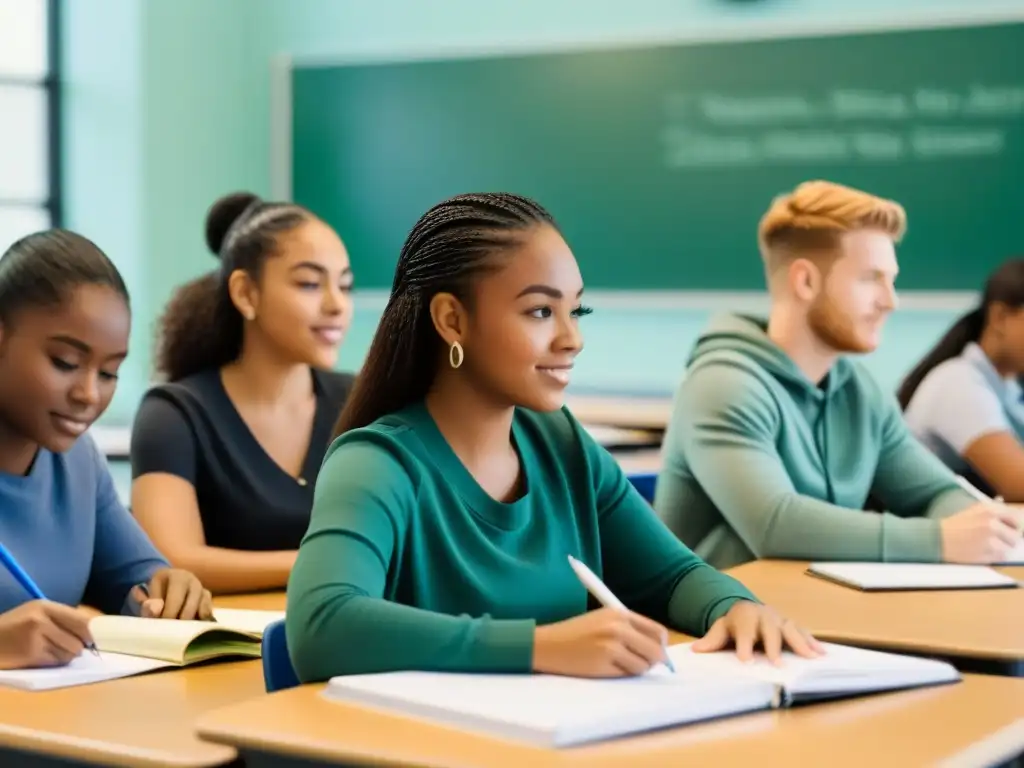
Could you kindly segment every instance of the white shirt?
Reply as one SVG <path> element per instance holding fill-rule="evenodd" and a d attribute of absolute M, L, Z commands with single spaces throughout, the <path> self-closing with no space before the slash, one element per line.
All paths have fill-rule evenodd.
<path fill-rule="evenodd" d="M 999 432 L 1009 432 L 1024 442 L 1024 392 L 1015 378 L 1002 378 L 978 344 L 971 342 L 959 356 L 943 362 L 928 373 L 919 386 L 905 411 L 905 419 L 914 435 L 955 472 L 963 475 L 985 489 L 984 484 L 963 457 L 964 450 L 976 440 L 986 435 Z"/>

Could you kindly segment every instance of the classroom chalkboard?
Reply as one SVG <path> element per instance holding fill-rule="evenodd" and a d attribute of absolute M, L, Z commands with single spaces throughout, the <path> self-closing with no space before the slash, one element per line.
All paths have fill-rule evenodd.
<path fill-rule="evenodd" d="M 983 26 L 908 30 L 781 39 L 665 44 L 642 47 L 442 60 L 295 67 L 292 76 L 292 197 L 335 226 L 348 245 L 360 287 L 390 287 L 395 261 L 408 229 L 430 205 L 457 192 L 502 190 L 533 196 L 552 211 L 577 257 L 589 288 L 630 290 L 763 290 L 763 273 L 756 246 L 756 225 L 773 196 L 808 178 L 827 178 L 900 200 L 908 209 L 909 232 L 900 250 L 900 288 L 914 290 L 975 290 L 997 262 L 1024 251 L 1024 22 Z"/>

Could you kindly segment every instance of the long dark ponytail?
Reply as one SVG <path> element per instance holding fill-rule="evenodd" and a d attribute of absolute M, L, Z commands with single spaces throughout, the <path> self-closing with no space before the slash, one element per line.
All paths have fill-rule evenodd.
<path fill-rule="evenodd" d="M 549 213 L 531 199 L 507 193 L 463 194 L 441 202 L 426 212 L 413 227 L 400 252 L 389 300 L 379 324 L 357 381 L 335 428 L 335 436 L 366 425 L 425 397 L 434 379 L 440 354 L 440 339 L 433 326 L 428 308 L 435 294 L 448 291 L 464 302 L 470 301 L 472 280 L 499 266 L 495 258 L 521 242 L 524 233 L 539 224 L 555 225 Z"/>
<path fill-rule="evenodd" d="M 1005 261 L 987 280 L 980 305 L 958 319 L 940 340 L 905 378 L 897 391 L 898 400 L 903 411 L 907 408 L 915 392 L 930 371 L 943 362 L 959 355 L 970 342 L 977 342 L 984 332 L 991 306 L 997 302 L 1013 308 L 1024 307 L 1024 258 Z"/>

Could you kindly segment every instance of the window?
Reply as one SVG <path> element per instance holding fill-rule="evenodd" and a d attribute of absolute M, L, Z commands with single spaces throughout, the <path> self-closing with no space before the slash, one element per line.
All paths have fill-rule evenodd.
<path fill-rule="evenodd" d="M 14 241 L 23 235 L 61 223 L 59 173 L 59 91 L 57 45 L 57 10 L 60 0 L 0 0 L 0 114 L 3 118 L 0 122 L 0 254 Z"/>

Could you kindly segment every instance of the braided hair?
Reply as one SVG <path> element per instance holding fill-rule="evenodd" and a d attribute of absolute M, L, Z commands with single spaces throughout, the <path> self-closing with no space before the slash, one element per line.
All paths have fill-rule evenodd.
<path fill-rule="evenodd" d="M 360 428 L 425 397 L 435 377 L 442 344 L 432 322 L 429 307 L 434 294 L 449 293 L 471 307 L 473 282 L 480 276 L 500 267 L 497 257 L 521 243 L 526 232 L 539 225 L 556 226 L 551 216 L 542 206 L 527 198 L 502 192 L 457 195 L 430 208 L 413 227 L 400 252 L 390 296 L 355 386 L 335 428 L 335 437 L 350 430 Z"/>
<path fill-rule="evenodd" d="M 84 285 L 100 285 L 112 289 L 129 305 L 128 290 L 117 268 L 96 244 L 79 234 L 63 229 L 51 229 L 26 236 L 13 243 L 0 259 L 0 322 L 10 323 L 17 311 L 25 307 L 59 307 L 74 289 Z"/>
<path fill-rule="evenodd" d="M 234 193 L 222 197 L 212 205 L 207 215 L 205 236 L 208 249 L 221 262 L 220 267 L 180 287 L 172 297 L 158 323 L 156 371 L 172 382 L 205 370 L 218 369 L 236 359 L 241 352 L 244 329 L 243 317 L 229 296 L 228 279 L 235 270 L 241 269 L 258 281 L 265 260 L 276 252 L 279 234 L 291 231 L 314 217 L 309 211 L 293 203 L 266 202 L 249 193 Z"/>

